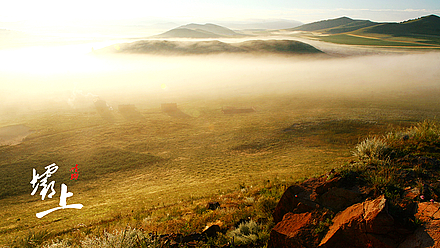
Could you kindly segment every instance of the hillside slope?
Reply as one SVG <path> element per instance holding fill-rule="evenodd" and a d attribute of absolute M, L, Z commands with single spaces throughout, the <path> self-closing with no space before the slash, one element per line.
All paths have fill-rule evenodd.
<path fill-rule="evenodd" d="M 328 33 L 333 34 L 348 32 L 354 31 L 363 28 L 376 25 L 379 23 L 372 22 L 368 20 L 354 20 L 350 18 L 346 17 L 342 17 L 340 18 L 320 21 L 303 25 L 289 30 L 292 31 L 316 31 Z"/>
<path fill-rule="evenodd" d="M 288 54 L 318 54 L 323 52 L 310 45 L 298 41 L 288 40 L 254 40 L 237 43 L 229 43 L 221 42 L 216 40 L 212 41 L 184 42 L 161 40 L 142 40 L 137 42 L 122 44 L 117 45 L 117 49 L 113 46 L 96 51 L 97 52 L 136 53 L 170 55 L 210 54 L 229 53 L 240 53 L 244 54 L 249 53 L 265 54 L 265 53 Z"/>
<path fill-rule="evenodd" d="M 228 28 L 214 24 L 209 23 L 205 24 L 204 25 L 191 23 L 180 27 L 180 28 L 184 28 L 194 30 L 202 30 L 207 32 L 214 33 L 218 35 L 231 36 L 239 35 L 239 34 Z"/>
<path fill-rule="evenodd" d="M 184 25 L 161 34 L 153 36 L 159 38 L 210 38 L 231 37 L 241 37 L 246 35 L 235 32 L 225 27 L 214 24 L 209 23 L 204 25 L 191 23 L 191 24 Z"/>
<path fill-rule="evenodd" d="M 326 30 L 327 33 L 332 34 L 337 34 L 342 33 L 355 31 L 366 27 L 369 27 L 377 25 L 377 23 L 369 21 L 370 20 L 353 20 L 353 21 L 344 25 L 343 25 L 329 29 Z"/>
<path fill-rule="evenodd" d="M 328 36 L 312 35 L 323 41 L 331 42 L 340 44 L 359 45 L 387 46 L 402 47 L 430 47 L 437 48 L 440 43 L 440 17 L 434 15 L 430 15 L 399 23 L 378 23 L 367 20 L 354 20 L 348 17 L 344 17 L 316 22 L 303 25 L 286 31 L 301 31 L 322 33 Z"/>
<path fill-rule="evenodd" d="M 440 36 L 440 17 L 435 15 L 431 15 L 423 17 L 413 20 L 411 20 L 400 23 L 388 23 L 382 24 L 367 28 L 363 30 L 364 33 L 368 33 L 387 34 L 395 36 L 404 36 L 425 35 L 429 35 Z"/>
<path fill-rule="evenodd" d="M 290 31 L 313 31 L 331 34 L 337 34 L 356 31 L 358 30 L 362 33 L 366 33 L 383 34 L 397 36 L 429 35 L 440 36 L 440 17 L 434 15 L 430 15 L 411 20 L 400 23 L 378 23 L 367 20 L 356 20 L 346 17 L 320 21 L 303 25 L 292 29 L 287 29 Z"/>
<path fill-rule="evenodd" d="M 304 25 L 288 30 L 299 31 L 315 31 L 320 30 L 337 27 L 343 25 L 350 23 L 354 20 L 353 19 L 346 17 L 341 17 L 335 19 L 323 20 L 316 22 L 305 24 Z"/>
<path fill-rule="evenodd" d="M 176 28 L 156 36 L 154 37 L 163 38 L 219 38 L 224 37 L 224 36 L 205 31 L 201 30 L 195 30 L 184 28 Z"/>

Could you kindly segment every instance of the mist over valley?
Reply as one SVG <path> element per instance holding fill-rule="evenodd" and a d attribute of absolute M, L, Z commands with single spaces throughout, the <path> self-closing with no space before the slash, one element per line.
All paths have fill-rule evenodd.
<path fill-rule="evenodd" d="M 331 44 L 297 38 L 312 45 L 303 45 L 312 52 L 298 54 L 295 50 L 286 54 L 283 46 L 291 44 L 305 44 L 290 40 L 278 41 L 272 38 L 256 40 L 238 39 L 231 40 L 185 41 L 173 40 L 169 41 L 149 40 L 126 43 L 112 42 L 65 46 L 53 48 L 28 48 L 18 49 L 19 53 L 3 50 L 0 57 L 3 107 L 18 103 L 34 107 L 34 102 L 57 101 L 59 106 L 66 106 L 71 93 L 78 90 L 96 95 L 109 95 L 117 99 L 118 95 L 152 96 L 157 102 L 192 96 L 219 97 L 269 93 L 303 93 L 324 92 L 345 95 L 357 94 L 410 92 L 419 89 L 436 88 L 439 74 L 438 66 L 440 58 L 438 53 L 419 50 L 406 50 L 391 48 L 373 48 Z M 113 44 L 101 51 L 99 47 L 105 48 L 107 44 Z M 91 47 L 97 47 L 93 53 Z"/>

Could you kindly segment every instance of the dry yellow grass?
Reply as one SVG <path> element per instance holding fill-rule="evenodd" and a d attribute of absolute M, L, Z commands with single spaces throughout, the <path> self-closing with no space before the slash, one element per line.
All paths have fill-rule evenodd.
<path fill-rule="evenodd" d="M 119 221 L 121 216 L 144 216 L 158 208 L 205 197 L 227 193 L 241 185 L 253 186 L 264 185 L 269 179 L 290 182 L 321 174 L 350 160 L 352 147 L 362 138 L 388 129 L 388 125 L 411 123 L 439 114 L 439 108 L 424 104 L 436 100 L 429 95 L 422 98 L 393 99 L 385 98 L 368 99 L 289 95 L 260 96 L 204 101 L 203 105 L 197 100 L 186 100 L 180 110 L 189 113 L 199 112 L 198 117 L 186 118 L 172 118 L 160 112 L 159 108 L 146 108 L 139 111 L 147 118 L 136 121 L 128 121 L 115 113 L 116 123 L 107 123 L 97 114 L 86 114 L 82 111 L 67 110 L 60 112 L 22 117 L 22 122 L 37 131 L 21 144 L 9 147 L 0 147 L 0 166 L 7 177 L 1 177 L 0 222 L 0 242 L 5 243 L 32 230 L 48 230 L 53 233 L 71 232 L 83 226 L 91 227 Z M 54 162 L 61 167 L 54 177 L 57 193 L 53 198 L 42 201 L 39 197 L 30 195 L 31 189 L 32 167 L 43 173 L 43 167 Z M 67 200 L 68 204 L 80 203 L 84 205 L 82 210 L 70 209 L 56 211 L 40 219 L 35 218 L 35 213 L 59 206 L 59 186 L 62 182 L 75 194 Z M 225 104 L 239 106 L 254 106 L 258 111 L 252 114 L 224 115 L 219 110 Z M 78 163 L 79 180 L 71 180 L 69 170 Z M 430 106 L 429 110 L 419 106 Z"/>

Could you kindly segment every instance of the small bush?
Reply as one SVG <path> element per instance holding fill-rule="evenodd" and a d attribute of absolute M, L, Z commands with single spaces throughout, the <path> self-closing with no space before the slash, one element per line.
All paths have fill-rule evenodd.
<path fill-rule="evenodd" d="M 206 206 L 197 205 L 194 209 L 194 212 L 200 215 L 205 213 L 208 209 L 207 210 Z"/>
<path fill-rule="evenodd" d="M 275 208 L 276 208 L 277 202 L 274 197 L 262 197 L 258 200 L 257 205 L 257 209 L 261 211 L 263 214 L 267 215 L 271 215 Z"/>
<path fill-rule="evenodd" d="M 101 248 L 101 247 L 105 248 L 124 247 L 128 248 L 133 247 L 139 247 L 141 243 L 143 247 L 149 247 L 148 243 L 153 243 L 148 237 L 144 237 L 143 233 L 139 230 L 133 229 L 129 227 L 122 231 L 115 231 L 113 234 L 106 231 L 104 231 L 103 235 L 94 237 L 86 237 L 81 243 L 82 247 L 89 248 Z"/>
<path fill-rule="evenodd" d="M 433 153 L 438 153 L 440 145 L 440 128 L 436 122 L 426 120 L 420 123 L 405 130 L 401 131 L 401 130 L 388 133 L 386 139 L 391 145 L 394 150 L 402 157 L 409 154 L 418 155 Z"/>
<path fill-rule="evenodd" d="M 233 241 L 234 245 L 245 245 L 255 243 L 259 240 L 259 238 L 258 234 L 261 228 L 262 227 L 255 222 L 256 221 L 250 220 L 251 221 L 247 222 L 241 224 L 235 229 L 228 234 L 228 235 Z"/>
<path fill-rule="evenodd" d="M 435 122 L 427 120 L 424 121 L 420 123 L 410 129 L 414 134 L 414 138 L 425 141 L 429 142 L 430 141 L 438 141 L 438 140 L 440 136 L 440 131 Z"/>
<path fill-rule="evenodd" d="M 333 223 L 331 218 L 326 218 L 324 221 L 320 221 L 316 226 L 314 230 L 314 233 L 317 234 L 325 234 L 329 229 L 329 228 L 332 224 Z"/>
<path fill-rule="evenodd" d="M 384 157 L 386 157 L 385 156 L 389 150 L 387 143 L 383 140 L 376 137 L 372 137 L 374 138 L 368 138 L 363 141 L 356 146 L 354 151 L 353 154 L 361 160 L 367 160 L 380 159 Z"/>
<path fill-rule="evenodd" d="M 388 199 L 392 199 L 400 196 L 402 189 L 401 183 L 398 176 L 398 172 L 399 168 L 396 165 L 390 164 L 386 161 L 382 161 L 382 163 L 374 170 L 366 170 L 363 176 L 369 185 L 374 189 L 377 194 L 385 194 Z"/>

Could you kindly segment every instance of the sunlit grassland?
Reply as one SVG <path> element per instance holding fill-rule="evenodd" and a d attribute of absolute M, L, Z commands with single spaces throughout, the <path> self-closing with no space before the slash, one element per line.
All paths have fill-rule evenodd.
<path fill-rule="evenodd" d="M 145 211 L 190 200 L 228 192 L 242 185 L 262 185 L 269 180 L 292 182 L 324 173 L 349 161 L 354 145 L 367 136 L 384 132 L 394 125 L 407 125 L 429 118 L 435 118 L 440 112 L 438 92 L 427 91 L 401 95 L 383 94 L 346 96 L 287 94 L 207 99 L 199 98 L 195 99 L 187 98 L 177 103 L 180 110 L 194 116 L 186 118 L 173 118 L 161 112 L 159 107 L 148 107 L 137 105 L 143 119 L 127 121 L 115 110 L 115 123 L 105 122 L 93 108 L 77 110 L 67 109 L 15 116 L 12 122 L 25 124 L 36 131 L 19 145 L 0 147 L 0 166 L 2 173 L 0 180 L 0 242 L 5 242 L 33 230 L 48 230 L 54 233 L 69 232 L 82 225 L 91 226 L 118 220 L 118 216 Z M 60 169 L 50 178 L 56 181 L 57 194 L 51 199 L 42 200 L 38 195 L 31 196 L 32 167 L 42 174 L 45 165 L 56 162 Z M 60 183 L 65 183 L 74 195 L 66 200 L 68 204 L 80 203 L 84 205 L 82 210 L 67 209 L 54 212 L 40 219 L 35 217 L 35 213 L 59 206 Z M 257 112 L 249 114 L 225 115 L 220 111 L 223 106 L 254 107 Z M 70 180 L 70 169 L 78 164 L 79 180 Z"/>
<path fill-rule="evenodd" d="M 323 41 L 330 42 L 338 44 L 357 45 L 378 46 L 387 46 L 406 47 L 429 48 L 438 49 L 438 44 L 429 44 L 429 41 L 424 41 L 423 39 L 419 39 L 403 37 L 384 37 L 380 35 L 376 36 L 369 34 L 364 34 L 360 33 L 363 34 L 359 36 L 346 34 L 342 34 L 322 36 L 315 37 Z"/>

